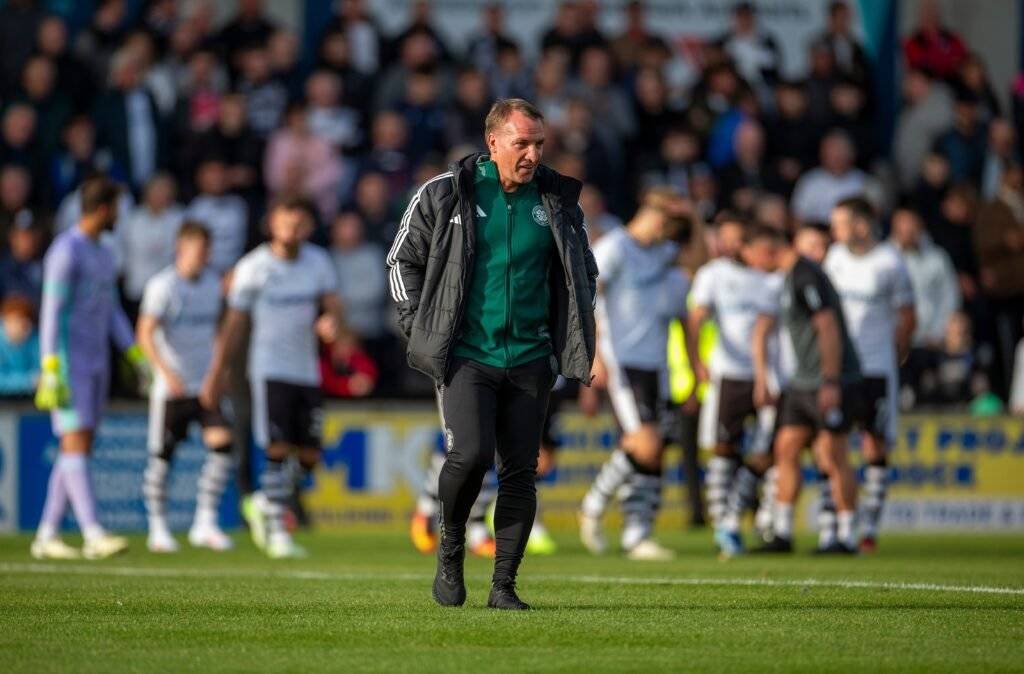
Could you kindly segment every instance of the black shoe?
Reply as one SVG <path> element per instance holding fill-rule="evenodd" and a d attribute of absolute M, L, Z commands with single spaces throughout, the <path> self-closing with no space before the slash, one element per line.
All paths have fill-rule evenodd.
<path fill-rule="evenodd" d="M 442 540 L 438 550 L 438 564 L 432 590 L 433 599 L 441 606 L 462 606 L 466 600 L 466 590 L 464 580 L 464 569 L 465 549 L 464 545 L 453 546 L 447 545 Z"/>
<path fill-rule="evenodd" d="M 827 546 L 819 547 L 815 550 L 815 555 L 830 556 L 836 555 L 841 556 L 846 556 L 857 555 L 858 551 L 856 548 L 848 546 L 837 540 Z"/>
<path fill-rule="evenodd" d="M 757 554 L 780 553 L 793 553 L 793 545 L 791 539 L 776 536 L 759 547 L 752 550 L 753 553 Z"/>
<path fill-rule="evenodd" d="M 487 603 L 488 608 L 492 608 L 506 610 L 529 610 L 529 605 L 522 601 L 516 594 L 514 581 L 497 581 L 492 584 L 492 588 Z"/>

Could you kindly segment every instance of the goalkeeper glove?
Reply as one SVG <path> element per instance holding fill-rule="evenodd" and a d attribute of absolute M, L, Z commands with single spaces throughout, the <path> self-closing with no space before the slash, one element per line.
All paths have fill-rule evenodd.
<path fill-rule="evenodd" d="M 40 378 L 34 400 L 35 404 L 38 409 L 46 411 L 68 407 L 70 403 L 70 390 L 59 356 L 55 354 L 51 354 L 44 357 L 42 361 Z"/>
<path fill-rule="evenodd" d="M 138 344 L 132 344 L 125 352 L 125 358 L 135 371 L 139 384 L 140 394 L 145 395 L 149 389 L 153 379 L 152 367 Z"/>

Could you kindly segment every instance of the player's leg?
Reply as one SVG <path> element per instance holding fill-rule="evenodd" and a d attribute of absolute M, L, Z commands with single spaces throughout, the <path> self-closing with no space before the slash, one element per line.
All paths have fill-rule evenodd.
<path fill-rule="evenodd" d="M 801 482 L 800 454 L 814 436 L 816 410 L 813 392 L 787 391 L 779 403 L 779 428 L 775 438 L 773 451 L 776 473 L 775 503 L 773 513 L 773 538 L 757 550 L 763 552 L 791 552 L 794 523 L 794 510 Z"/>
<path fill-rule="evenodd" d="M 438 404 L 446 445 L 446 459 L 439 476 L 440 525 L 437 569 L 432 594 L 436 602 L 445 606 L 458 606 L 464 603 L 466 595 L 463 577 L 466 525 L 472 508 L 478 496 L 485 475 L 493 463 L 496 440 L 498 389 L 504 374 L 501 370 L 463 359 L 455 359 L 448 383 L 438 388 Z"/>
<path fill-rule="evenodd" d="M 873 379 L 865 382 L 868 389 L 865 402 L 868 406 L 861 450 L 864 465 L 863 490 L 860 523 L 862 540 L 860 546 L 862 552 L 872 552 L 876 549 L 878 530 L 886 498 L 888 482 L 888 450 L 895 441 L 897 415 L 896 396 L 897 382 L 893 376 L 886 379 Z"/>
<path fill-rule="evenodd" d="M 626 449 L 633 441 L 632 436 L 640 427 L 643 422 L 638 394 L 638 390 L 630 380 L 626 372 L 609 359 L 607 364 L 608 376 L 608 392 L 614 414 L 621 432 L 619 445 L 602 466 L 582 502 L 579 517 L 581 542 L 593 554 L 602 554 L 608 547 L 602 528 L 601 521 L 612 498 L 630 479 L 637 469 L 635 460 Z"/>
<path fill-rule="evenodd" d="M 739 464 L 738 447 L 743 435 L 743 428 L 747 410 L 753 404 L 745 404 L 739 396 L 738 387 L 730 380 L 719 380 L 711 389 L 714 393 L 715 400 L 709 400 L 715 419 L 715 440 L 712 457 L 708 461 L 705 479 L 706 497 L 708 512 L 713 527 L 718 531 L 722 526 L 733 478 Z"/>
<path fill-rule="evenodd" d="M 855 516 L 856 512 L 856 482 L 848 460 L 847 429 L 823 430 L 814 445 L 816 459 L 819 469 L 828 475 L 832 491 L 832 497 L 836 507 L 836 541 L 827 551 L 832 552 L 851 553 L 856 552 Z"/>
<path fill-rule="evenodd" d="M 48 484 L 47 493 L 39 526 L 31 546 L 31 555 L 37 559 L 76 559 L 80 557 L 79 551 L 63 542 L 59 535 L 59 530 L 69 499 L 66 483 L 68 473 L 79 470 L 79 462 L 84 467 L 85 456 L 91 443 L 91 438 L 68 437 L 65 441 L 64 436 L 72 436 L 77 432 L 69 431 L 62 434 L 54 413 L 54 428 L 60 437 L 60 449 L 52 468 Z"/>
<path fill-rule="evenodd" d="M 496 543 L 492 533 L 493 525 L 493 513 L 496 503 L 498 484 L 494 471 L 489 470 L 481 484 L 480 492 L 471 509 L 466 528 L 466 544 L 469 552 L 476 556 L 493 559 L 496 552 Z"/>
<path fill-rule="evenodd" d="M 142 492 L 147 515 L 148 530 L 147 547 L 153 553 L 172 553 L 178 551 L 178 545 L 171 533 L 166 514 L 167 490 L 167 481 L 175 448 L 184 437 L 190 420 L 187 407 L 182 400 L 169 400 L 158 387 L 151 393 L 148 426 L 148 454 L 146 467 L 143 473 Z"/>
<path fill-rule="evenodd" d="M 507 370 L 507 377 L 498 390 L 496 438 L 496 467 L 499 484 L 494 516 L 496 552 L 491 596 L 487 605 L 498 608 L 527 608 L 515 595 L 514 586 L 537 511 L 536 475 L 541 432 L 554 375 L 548 358 L 542 358 L 525 365 Z"/>
<path fill-rule="evenodd" d="M 194 519 L 188 537 L 191 545 L 219 551 L 230 550 L 233 546 L 233 541 L 220 528 L 218 514 L 222 495 L 230 478 L 233 464 L 233 443 L 232 432 L 227 420 L 218 410 L 200 410 L 203 442 L 207 450 L 197 483 L 196 509 Z"/>
<path fill-rule="evenodd" d="M 107 398 L 109 383 L 109 372 L 104 370 L 87 376 L 79 377 L 72 376 L 71 383 L 73 413 L 64 426 L 65 432 L 61 434 L 61 460 L 63 464 L 65 486 L 77 521 L 84 537 L 83 556 L 89 559 L 101 559 L 121 553 L 128 548 L 128 541 L 123 537 L 110 534 L 100 525 L 88 467 L 88 459 L 94 441 L 94 429 L 98 427 Z"/>
<path fill-rule="evenodd" d="M 718 417 L 718 437 L 714 456 L 708 465 L 708 498 L 710 511 L 712 492 L 718 498 L 723 498 L 724 502 L 716 505 L 720 513 L 716 526 L 715 539 L 721 553 L 727 557 L 743 552 L 743 547 L 740 532 L 740 525 L 743 514 L 756 504 L 758 483 L 760 475 L 744 461 L 739 460 L 739 448 L 746 434 L 747 420 L 755 416 L 757 411 L 753 401 L 753 383 L 722 379 Z M 725 488 L 724 496 L 718 495 L 717 490 Z M 755 448 L 751 441 L 751 454 Z M 758 447 L 762 454 L 766 448 Z"/>
<path fill-rule="evenodd" d="M 437 451 L 432 451 L 420 494 L 417 499 L 416 506 L 410 522 L 410 538 L 415 548 L 423 554 L 431 554 L 436 551 L 437 543 L 436 523 L 439 510 L 437 489 L 440 473 L 444 463 L 445 455 Z"/>
<path fill-rule="evenodd" d="M 621 538 L 621 544 L 629 559 L 639 561 L 662 561 L 674 558 L 674 552 L 662 546 L 654 540 L 653 535 L 656 518 L 661 506 L 662 474 L 664 447 L 661 428 L 658 422 L 644 422 L 628 439 L 630 454 L 635 469 L 621 490 L 624 525 Z"/>

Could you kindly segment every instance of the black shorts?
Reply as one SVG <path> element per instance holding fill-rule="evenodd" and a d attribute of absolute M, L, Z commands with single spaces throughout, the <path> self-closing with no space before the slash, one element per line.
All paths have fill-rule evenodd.
<path fill-rule="evenodd" d="M 717 429 L 716 434 L 718 443 L 734 446 L 738 446 L 743 439 L 748 419 L 757 415 L 757 411 L 753 399 L 754 385 L 753 381 L 736 380 L 724 378 L 718 381 L 717 390 Z"/>
<path fill-rule="evenodd" d="M 321 444 L 322 404 L 323 397 L 320 387 L 302 385 L 272 380 L 253 381 L 253 412 L 256 440 L 264 448 L 273 443 L 284 443 L 303 448 L 319 448 Z"/>
<path fill-rule="evenodd" d="M 667 403 L 663 394 L 662 375 L 659 371 L 622 367 L 613 378 L 610 372 L 609 393 L 617 422 L 621 430 L 627 433 L 635 432 L 640 425 L 652 423 L 659 424 L 667 408 Z"/>
<path fill-rule="evenodd" d="M 557 449 L 561 444 L 561 439 L 556 432 L 557 419 L 563 404 L 577 399 L 579 391 L 579 383 L 574 380 L 561 379 L 561 386 L 556 383 L 556 387 L 552 389 L 549 398 L 544 423 L 542 427 L 541 446 L 550 449 Z"/>
<path fill-rule="evenodd" d="M 149 444 L 151 450 L 161 450 L 167 447 L 177 445 L 187 437 L 189 425 L 194 422 L 199 424 L 204 430 L 210 428 L 230 428 L 230 422 L 219 409 L 211 410 L 203 407 L 196 397 L 171 399 L 155 399 L 151 401 L 150 414 Z"/>
<path fill-rule="evenodd" d="M 836 433 L 848 433 L 861 418 L 861 384 L 842 384 L 840 409 L 836 411 L 834 418 L 827 418 L 820 411 L 817 401 L 817 390 L 803 390 L 788 388 L 783 391 L 778 408 L 778 427 L 791 426 L 809 427 L 815 431 L 826 430 Z"/>
<path fill-rule="evenodd" d="M 882 377 L 865 377 L 861 385 L 861 392 L 862 401 L 858 425 L 863 431 L 871 434 L 876 437 L 891 441 L 895 440 L 892 419 L 894 411 L 889 395 L 888 381 Z"/>

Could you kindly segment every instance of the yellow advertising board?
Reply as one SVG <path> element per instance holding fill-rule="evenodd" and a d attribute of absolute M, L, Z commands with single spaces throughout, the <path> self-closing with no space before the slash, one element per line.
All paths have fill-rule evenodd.
<path fill-rule="evenodd" d="M 1024 529 L 1024 421 L 1012 418 L 979 419 L 957 416 L 909 416 L 901 420 L 898 442 L 890 457 L 890 498 L 883 526 L 893 529 Z M 328 410 L 324 425 L 324 462 L 307 494 L 307 505 L 316 523 L 323 527 L 404 526 L 422 486 L 431 453 L 441 451 L 442 441 L 435 411 L 427 405 L 385 411 L 339 408 Z M 574 527 L 576 507 L 616 440 L 614 420 L 606 413 L 590 419 L 574 412 L 562 413 L 557 431 L 562 442 L 556 472 L 538 485 L 545 521 L 556 530 Z M 680 449 L 672 447 L 666 461 L 666 486 L 659 528 L 682 527 L 689 519 L 684 499 Z M 800 509 L 806 516 L 812 510 L 818 489 L 806 488 Z M 810 484 L 816 472 L 808 463 L 805 473 Z"/>

